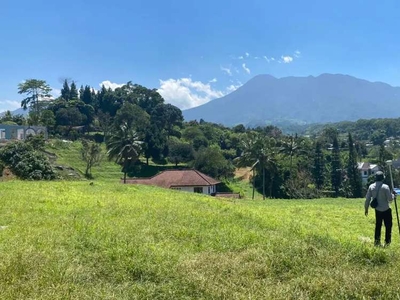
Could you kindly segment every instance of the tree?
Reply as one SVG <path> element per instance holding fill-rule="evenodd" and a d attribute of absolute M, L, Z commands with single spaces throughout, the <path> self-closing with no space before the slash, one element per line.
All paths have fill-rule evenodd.
<path fill-rule="evenodd" d="M 194 156 L 194 152 L 193 147 L 189 143 L 183 142 L 182 142 L 176 138 L 169 140 L 168 145 L 169 155 L 168 153 L 169 160 L 177 165 L 182 162 L 184 163 L 193 160 Z"/>
<path fill-rule="evenodd" d="M 86 85 L 85 87 L 81 86 L 80 93 L 79 92 L 80 100 L 82 101 L 86 104 L 94 106 L 94 99 L 90 86 Z"/>
<path fill-rule="evenodd" d="M 242 155 L 235 160 L 239 166 L 245 167 L 246 166 L 250 166 L 254 173 L 255 169 L 259 174 L 262 173 L 263 183 L 263 199 L 265 199 L 266 190 L 265 187 L 265 177 L 267 168 L 271 175 L 270 188 L 270 196 L 272 196 L 272 189 L 273 175 L 276 168 L 275 148 L 276 144 L 275 139 L 267 137 L 263 137 L 258 134 L 249 134 L 245 136 L 242 142 L 243 144 L 243 150 Z M 254 179 L 255 177 L 253 175 L 253 196 L 255 187 Z"/>
<path fill-rule="evenodd" d="M 70 88 L 70 92 L 68 101 L 69 100 L 77 100 L 78 98 L 78 91 L 76 85 L 74 81 L 72 81 Z"/>
<path fill-rule="evenodd" d="M 86 116 L 81 113 L 77 107 L 68 107 L 66 108 L 62 108 L 58 109 L 55 116 L 57 125 L 67 126 L 68 128 L 67 135 L 68 135 L 73 126 L 78 126 L 83 124 L 86 120 Z"/>
<path fill-rule="evenodd" d="M 71 99 L 70 94 L 70 89 L 67 79 L 65 79 L 63 84 L 63 88 L 61 90 L 61 97 L 65 100 L 67 101 Z"/>
<path fill-rule="evenodd" d="M 82 140 L 81 156 L 82 158 L 86 163 L 85 177 L 88 178 L 92 178 L 91 170 L 92 166 L 96 165 L 97 164 L 101 161 L 101 149 L 100 145 L 94 142 L 90 142 L 86 140 Z"/>
<path fill-rule="evenodd" d="M 193 162 L 192 167 L 212 177 L 218 178 L 220 179 L 225 178 L 229 178 L 233 177 L 234 166 L 230 162 L 225 159 L 220 150 L 216 147 L 209 147 L 207 148 L 203 148 L 196 153 L 195 158 Z"/>
<path fill-rule="evenodd" d="M 54 125 L 55 127 L 55 116 L 53 112 L 54 111 L 48 110 L 44 110 L 41 115 L 40 118 L 40 123 L 49 128 L 52 128 Z"/>
<path fill-rule="evenodd" d="M 29 79 L 18 85 L 18 94 L 24 94 L 28 96 L 21 101 L 21 106 L 25 111 L 29 105 L 33 106 L 34 112 L 37 116 L 35 122 L 38 122 L 39 118 L 40 112 L 39 100 L 45 97 L 50 97 L 50 93 L 52 89 L 50 87 L 44 80 Z"/>
<path fill-rule="evenodd" d="M 144 142 L 143 146 L 144 154 L 146 159 L 146 163 L 148 166 L 149 158 L 153 158 L 155 160 L 159 160 L 165 157 L 168 153 L 167 141 L 165 133 L 154 124 L 150 124 L 146 130 L 144 136 Z"/>
<path fill-rule="evenodd" d="M 119 127 L 117 131 L 113 132 L 107 140 L 106 147 L 107 145 L 107 155 L 109 160 L 115 160 L 116 163 L 122 165 L 122 171 L 124 174 L 124 183 L 126 183 L 126 175 L 130 167 L 138 160 L 140 153 L 142 149 L 142 141 L 140 141 L 136 132 L 125 123 Z"/>
<path fill-rule="evenodd" d="M 371 136 L 371 140 L 374 146 L 375 145 L 382 145 L 384 142 L 386 138 L 386 133 L 382 130 L 377 130 L 373 132 Z"/>
<path fill-rule="evenodd" d="M 174 127 L 182 127 L 183 120 L 182 111 L 177 107 L 170 104 L 159 103 L 151 112 L 151 122 L 161 128 L 165 130 L 167 135 L 167 139 L 174 134 Z"/>
<path fill-rule="evenodd" d="M 313 170 L 314 180 L 316 184 L 317 189 L 321 189 L 323 186 L 325 179 L 325 160 L 322 148 L 322 142 L 317 140 L 315 148 L 314 161 L 314 166 Z"/>
<path fill-rule="evenodd" d="M 12 114 L 10 110 L 7 110 L 1 118 L 1 122 L 9 122 L 13 121 Z"/>
<path fill-rule="evenodd" d="M 348 136 L 349 156 L 348 158 L 347 169 L 348 185 L 350 194 L 348 196 L 355 198 L 363 197 L 362 196 L 362 181 L 360 173 L 358 169 L 357 159 L 357 155 L 354 144 L 353 139 L 351 134 L 349 132 Z"/>
<path fill-rule="evenodd" d="M 293 157 L 297 155 L 301 149 L 299 142 L 298 144 L 298 140 L 297 136 L 293 137 L 294 136 L 290 136 L 287 140 L 283 140 L 282 143 L 281 147 L 279 151 L 281 153 L 282 153 L 290 158 L 290 177 L 292 174 L 292 165 Z"/>
<path fill-rule="evenodd" d="M 233 128 L 233 132 L 236 133 L 245 133 L 246 131 L 246 129 L 244 125 L 243 124 L 239 124 L 234 127 Z"/>
<path fill-rule="evenodd" d="M 331 158 L 331 180 L 332 188 L 335 192 L 335 196 L 338 197 L 339 193 L 339 191 L 342 181 L 342 165 L 341 161 L 339 144 L 337 136 L 334 136 L 333 141 L 332 151 Z"/>
<path fill-rule="evenodd" d="M 118 110 L 114 119 L 114 127 L 118 128 L 121 124 L 126 123 L 130 127 L 136 130 L 139 134 L 143 134 L 150 123 L 150 116 L 141 108 L 138 105 L 127 102 Z"/>

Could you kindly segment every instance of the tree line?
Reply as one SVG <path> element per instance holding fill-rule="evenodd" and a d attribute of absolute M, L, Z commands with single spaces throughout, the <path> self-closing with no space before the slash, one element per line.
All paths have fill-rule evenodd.
<path fill-rule="evenodd" d="M 90 175 L 90 169 L 101 149 L 96 143 L 105 143 L 107 148 L 107 157 L 120 165 L 125 179 L 128 175 L 135 175 L 135 169 L 142 163 L 139 157 L 143 157 L 145 165 L 151 160 L 159 164 L 171 163 L 178 167 L 186 166 L 195 168 L 213 177 L 228 181 L 234 177 L 235 169 L 242 167 L 251 172 L 251 184 L 266 197 L 275 198 L 314 198 L 322 195 L 329 196 L 361 197 L 365 189 L 356 163 L 366 159 L 378 163 L 384 168 L 386 159 L 394 158 L 397 154 L 397 147 L 385 147 L 380 139 L 375 146 L 367 148 L 367 142 L 360 139 L 360 133 L 343 133 L 343 127 L 328 126 L 311 136 L 286 135 L 277 127 L 272 125 L 247 128 L 240 124 L 231 128 L 201 120 L 184 122 L 181 110 L 165 101 L 157 91 L 130 82 L 114 90 L 103 87 L 98 92 L 87 85 L 77 88 L 75 82 L 65 80 L 59 98 L 49 99 L 50 88 L 46 82 L 41 80 L 28 80 L 18 86 L 18 92 L 27 96 L 20 105 L 26 109 L 30 108 L 28 117 L 14 116 L 7 112 L 2 118 L 1 122 L 47 126 L 50 136 L 83 140 L 82 157 L 87 163 L 86 175 Z"/>

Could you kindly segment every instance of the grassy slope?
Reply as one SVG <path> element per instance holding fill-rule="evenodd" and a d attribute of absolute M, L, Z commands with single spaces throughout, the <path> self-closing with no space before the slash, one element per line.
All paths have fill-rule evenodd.
<path fill-rule="evenodd" d="M 97 182 L 92 186 L 85 182 L 27 182 L 12 181 L 0 184 L 0 226 L 9 226 L 0 231 L 0 299 L 230 299 L 298 299 L 317 298 L 326 299 L 374 297 L 384 299 L 394 299 L 400 296 L 398 280 L 400 265 L 397 261 L 400 253 L 398 232 L 395 227 L 392 247 L 388 249 L 374 248 L 368 239 L 373 233 L 373 216 L 363 217 L 362 200 L 331 199 L 295 201 L 281 200 L 251 201 L 225 201 L 205 196 L 141 186 L 124 185 L 110 182 Z"/>
<path fill-rule="evenodd" d="M 86 168 L 86 164 L 80 157 L 81 142 L 65 143 L 59 140 L 52 140 L 47 144 L 46 149 L 50 152 L 55 153 L 57 156 L 56 164 L 73 167 L 76 170 L 83 176 Z M 115 181 L 122 177 L 121 167 L 114 163 L 107 160 L 105 153 L 105 147 L 103 147 L 103 158 L 100 164 L 92 167 L 92 173 L 95 179 L 102 180 L 113 180 Z"/>
<path fill-rule="evenodd" d="M 76 170 L 83 176 L 86 168 L 86 163 L 80 158 L 81 144 L 79 141 L 71 143 L 64 143 L 58 140 L 51 140 L 46 146 L 46 150 L 57 155 L 57 158 L 55 164 L 73 167 Z M 105 181 L 110 180 L 117 181 L 124 176 L 121 171 L 121 167 L 112 161 L 108 161 L 104 144 L 103 143 L 102 158 L 100 164 L 92 167 L 92 174 L 95 180 Z M 133 176 L 140 177 L 149 177 L 154 175 L 163 170 L 173 168 L 176 166 L 173 164 L 158 165 L 150 160 L 149 162 L 149 166 L 143 165 L 139 172 Z M 141 157 L 141 159 L 145 164 L 145 159 Z M 185 165 L 178 165 L 183 167 Z"/>

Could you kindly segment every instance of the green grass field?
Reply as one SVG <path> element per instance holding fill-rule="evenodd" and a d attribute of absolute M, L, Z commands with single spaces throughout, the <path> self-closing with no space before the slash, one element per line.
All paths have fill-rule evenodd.
<path fill-rule="evenodd" d="M 262 201 L 240 200 L 228 201 L 200 195 L 143 186 L 124 185 L 110 181 L 96 182 L 91 186 L 87 181 L 69 182 L 31 182 L 9 181 L 0 183 L 0 279 L 0 299 L 370 299 L 399 299 L 400 252 L 398 228 L 394 226 L 392 247 L 388 248 L 376 248 L 372 246 L 374 219 L 372 213 L 367 219 L 363 214 L 362 200 L 337 199 L 303 200 L 270 200 Z"/>

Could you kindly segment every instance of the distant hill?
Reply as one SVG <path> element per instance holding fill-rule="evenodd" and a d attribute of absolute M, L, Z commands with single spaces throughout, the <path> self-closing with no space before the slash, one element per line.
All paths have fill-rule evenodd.
<path fill-rule="evenodd" d="M 300 124 L 323 123 L 375 118 L 395 118 L 400 117 L 400 111 L 396 108 L 400 103 L 400 87 L 393 87 L 387 84 L 379 82 L 371 82 L 346 75 L 335 74 L 323 74 L 319 76 L 275 78 L 269 75 L 259 75 L 253 78 L 237 90 L 223 97 L 194 108 L 182 111 L 186 121 L 203 119 L 209 122 L 219 123 L 229 126 L 239 124 L 252 125 L 293 123 Z"/>
<path fill-rule="evenodd" d="M 20 114 L 25 116 L 29 114 L 29 109 L 25 110 L 23 108 L 19 108 L 13 111 L 11 111 L 12 115 L 16 115 Z M 2 116 L 6 113 L 5 112 L 1 112 L 3 113 L 0 113 L 0 116 Z"/>

